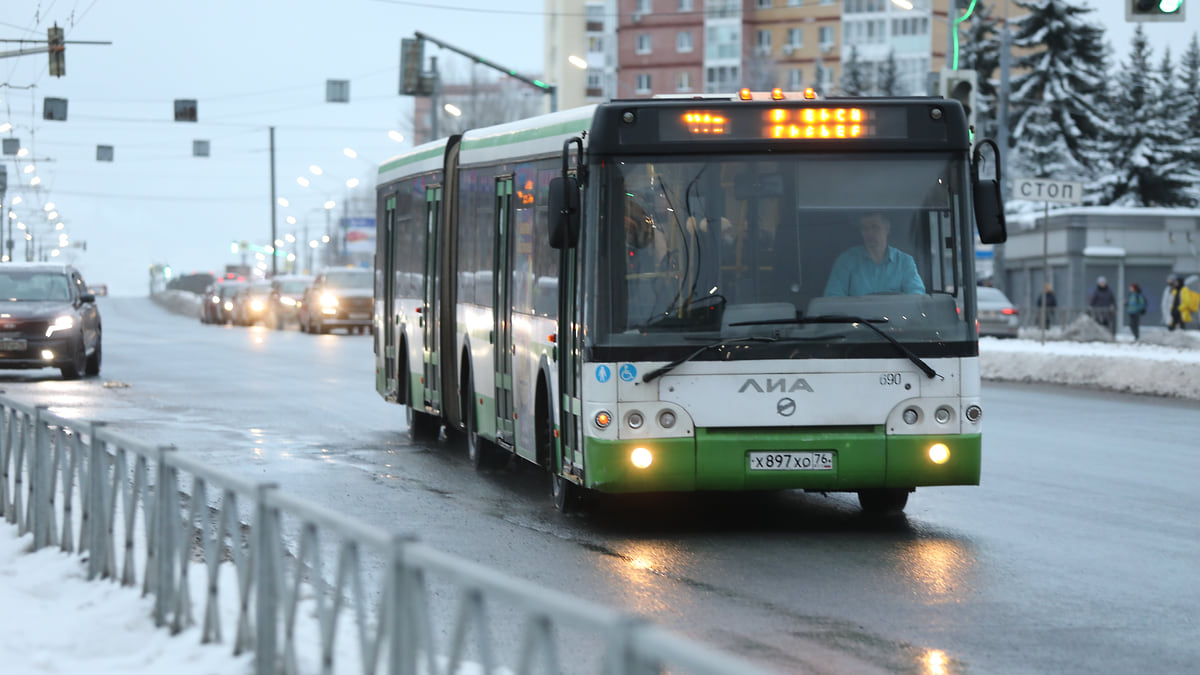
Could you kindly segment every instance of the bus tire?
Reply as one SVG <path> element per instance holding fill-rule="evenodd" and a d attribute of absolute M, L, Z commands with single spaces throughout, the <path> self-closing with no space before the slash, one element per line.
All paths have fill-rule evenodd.
<path fill-rule="evenodd" d="M 579 488 L 572 482 L 555 470 L 551 468 L 551 494 L 556 510 L 564 514 L 576 511 L 579 504 Z"/>
<path fill-rule="evenodd" d="M 875 488 L 858 491 L 859 502 L 864 512 L 873 515 L 881 515 L 902 512 L 906 505 L 909 493 L 914 490 L 907 488 Z"/>

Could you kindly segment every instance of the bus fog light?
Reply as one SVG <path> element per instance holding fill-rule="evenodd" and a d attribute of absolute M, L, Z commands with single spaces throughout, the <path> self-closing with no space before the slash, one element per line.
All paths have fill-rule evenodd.
<path fill-rule="evenodd" d="M 911 425 L 916 424 L 919 419 L 919 414 L 916 408 L 908 408 L 902 413 L 902 418 L 905 423 Z"/>
<path fill-rule="evenodd" d="M 971 405 L 966 409 L 965 414 L 967 420 L 973 423 L 980 421 L 982 414 L 982 410 L 980 406 L 976 405 Z"/>
<path fill-rule="evenodd" d="M 597 427 L 601 429 L 607 428 L 611 422 L 611 415 L 606 411 L 599 411 L 594 418 L 594 422 Z"/>
<path fill-rule="evenodd" d="M 938 424 L 946 424 L 953 418 L 953 411 L 948 407 L 943 406 L 938 408 L 935 412 L 935 419 Z"/>
<path fill-rule="evenodd" d="M 626 420 L 628 426 L 632 429 L 638 429 L 642 427 L 644 423 L 644 415 L 639 411 L 634 410 L 628 414 Z"/>
<path fill-rule="evenodd" d="M 631 461 L 636 468 L 644 469 L 650 466 L 653 460 L 652 453 L 647 448 L 639 447 L 633 450 L 631 454 Z"/>
<path fill-rule="evenodd" d="M 676 417 L 673 411 L 668 410 L 664 410 L 659 413 L 658 420 L 660 426 L 665 429 L 670 429 L 676 424 Z"/>
<path fill-rule="evenodd" d="M 55 355 L 53 351 L 49 350 L 41 350 L 41 357 L 45 360 L 49 361 L 54 359 Z"/>
<path fill-rule="evenodd" d="M 930 460 L 936 464 L 943 464 L 949 460 L 950 452 L 949 447 L 942 443 L 937 443 L 929 447 L 928 454 Z"/>

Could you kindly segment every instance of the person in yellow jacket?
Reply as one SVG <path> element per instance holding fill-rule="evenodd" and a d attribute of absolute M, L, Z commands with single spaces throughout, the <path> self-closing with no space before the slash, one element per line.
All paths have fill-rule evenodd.
<path fill-rule="evenodd" d="M 1170 290 L 1170 322 L 1168 326 L 1169 330 L 1174 330 L 1178 327 L 1182 328 L 1191 321 L 1192 314 L 1200 312 L 1200 294 L 1188 288 L 1179 276 L 1172 279 Z"/>

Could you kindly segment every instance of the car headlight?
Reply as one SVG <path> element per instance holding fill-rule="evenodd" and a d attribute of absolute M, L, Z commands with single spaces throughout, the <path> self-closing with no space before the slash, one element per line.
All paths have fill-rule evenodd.
<path fill-rule="evenodd" d="M 60 331 L 69 330 L 74 327 L 74 318 L 71 316 L 60 316 L 53 321 L 47 328 L 46 333 L 46 337 L 51 337 L 55 332 Z"/>
<path fill-rule="evenodd" d="M 251 302 L 251 309 L 256 312 L 261 312 L 264 308 L 264 304 L 262 300 L 256 299 Z"/>
<path fill-rule="evenodd" d="M 297 306 L 298 302 L 294 299 L 289 297 L 280 297 L 280 303 L 287 306 Z"/>
<path fill-rule="evenodd" d="M 323 294 L 320 298 L 320 305 L 323 307 L 338 307 L 338 299 L 336 296 L 326 293 L 328 294 Z"/>

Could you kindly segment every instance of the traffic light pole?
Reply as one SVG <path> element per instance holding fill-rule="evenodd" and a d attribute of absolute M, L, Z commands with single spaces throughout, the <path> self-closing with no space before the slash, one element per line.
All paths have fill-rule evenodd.
<path fill-rule="evenodd" d="M 557 112 L 557 99 L 556 86 L 522 76 L 513 69 L 506 68 L 474 54 L 439 40 L 416 30 L 413 35 L 419 40 L 425 40 L 466 57 L 476 62 L 501 72 L 515 79 L 538 89 L 550 96 L 550 112 Z"/>

